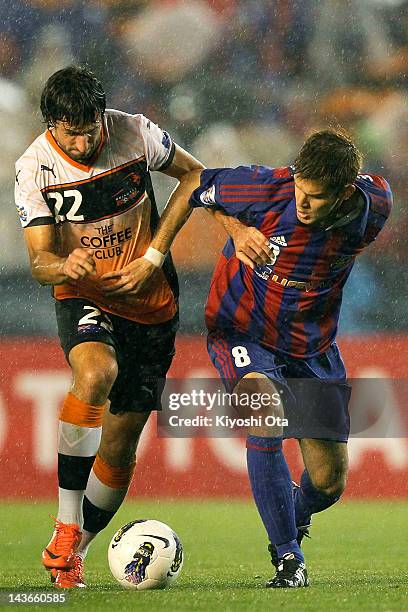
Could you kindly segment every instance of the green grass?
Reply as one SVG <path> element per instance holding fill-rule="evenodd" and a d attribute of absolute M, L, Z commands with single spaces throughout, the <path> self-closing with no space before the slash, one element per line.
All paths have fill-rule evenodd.
<path fill-rule="evenodd" d="M 283 609 L 288 611 L 353 610 L 406 610 L 408 606 L 407 502 L 344 502 L 314 517 L 312 539 L 305 542 L 304 546 L 311 583 L 310 588 L 287 591 L 275 591 L 262 588 L 272 573 L 266 549 L 266 539 L 252 503 L 209 501 L 194 502 L 128 501 L 105 532 L 99 535 L 87 558 L 86 567 L 87 591 L 69 591 L 69 603 L 62 606 L 45 606 L 45 609 L 127 612 L 144 609 L 153 612 L 165 610 L 252 611 Z M 182 574 L 172 587 L 164 591 L 130 592 L 122 590 L 111 577 L 107 564 L 107 545 L 115 530 L 133 518 L 154 518 L 165 522 L 178 532 L 184 544 L 185 558 Z M 0 507 L 1 552 L 0 557 L 0 584 L 3 589 L 27 590 L 49 588 L 48 575 L 40 566 L 39 552 L 48 541 L 51 523 L 48 515 L 55 512 L 55 504 L 2 503 Z M 37 605 L 25 609 L 41 609 Z"/>

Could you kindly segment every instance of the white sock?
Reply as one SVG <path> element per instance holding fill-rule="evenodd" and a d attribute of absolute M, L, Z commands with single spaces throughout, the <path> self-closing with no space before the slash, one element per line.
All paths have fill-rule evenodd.
<path fill-rule="evenodd" d="M 58 452 L 60 456 L 84 458 L 85 466 L 89 466 L 89 462 L 96 455 L 100 442 L 102 427 L 97 427 L 93 428 L 74 425 L 60 420 L 58 432 Z M 86 484 L 84 478 L 87 480 L 89 467 L 84 467 L 85 471 L 82 478 L 79 473 L 78 476 L 83 488 L 69 489 L 59 487 L 59 506 L 57 518 L 64 523 L 77 523 L 82 530 L 83 522 L 83 513 L 82 509 L 84 493 Z"/>
<path fill-rule="evenodd" d="M 77 552 L 78 555 L 84 560 L 88 552 L 89 547 L 94 538 L 97 536 L 97 533 L 92 533 L 88 531 L 84 530 L 82 532 L 82 538 L 79 546 Z"/>
<path fill-rule="evenodd" d="M 59 487 L 59 506 L 57 519 L 64 523 L 70 524 L 75 523 L 81 528 L 83 524 L 83 519 L 82 506 L 84 494 L 84 490 L 69 490 Z"/>

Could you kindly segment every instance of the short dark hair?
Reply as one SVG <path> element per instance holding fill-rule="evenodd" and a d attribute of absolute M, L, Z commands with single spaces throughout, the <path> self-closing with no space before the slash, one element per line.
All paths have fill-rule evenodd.
<path fill-rule="evenodd" d="M 313 180 L 322 182 L 329 191 L 336 193 L 342 191 L 346 185 L 354 183 L 362 165 L 362 155 L 346 132 L 341 129 L 325 129 L 314 133 L 306 140 L 294 162 L 294 170 L 304 179 Z"/>
<path fill-rule="evenodd" d="M 69 66 L 53 74 L 46 83 L 41 96 L 41 112 L 44 120 L 48 126 L 55 125 L 55 121 L 67 121 L 71 126 L 82 127 L 94 122 L 97 116 L 103 116 L 106 106 L 106 99 L 104 90 L 100 82 L 89 69 L 79 66 Z"/>

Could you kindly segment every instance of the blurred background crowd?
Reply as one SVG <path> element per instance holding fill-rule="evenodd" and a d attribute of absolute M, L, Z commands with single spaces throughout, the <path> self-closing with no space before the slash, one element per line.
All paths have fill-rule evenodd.
<path fill-rule="evenodd" d="M 365 158 L 364 170 L 385 175 L 394 190 L 395 206 L 391 220 L 377 240 L 358 261 L 346 289 L 341 328 L 342 333 L 407 330 L 406 287 L 408 260 L 408 216 L 405 209 L 408 192 L 408 0 L 3 0 L 0 4 L 0 267 L 0 317 L 2 333 L 55 334 L 49 289 L 37 287 L 30 278 L 21 231 L 13 203 L 14 162 L 44 127 L 38 110 L 40 93 L 47 78 L 55 71 L 71 63 L 86 63 L 98 76 L 106 88 L 108 106 L 133 113 L 143 113 L 171 133 L 173 139 L 211 167 L 255 163 L 274 166 L 290 164 L 310 129 L 342 125 L 353 135 Z M 213 265 L 226 236 L 204 211 L 196 211 L 175 243 L 174 251 L 180 275 L 183 331 L 203 332 L 203 308 Z M 168 178 L 156 173 L 154 178 L 159 206 L 164 204 L 173 185 Z"/>

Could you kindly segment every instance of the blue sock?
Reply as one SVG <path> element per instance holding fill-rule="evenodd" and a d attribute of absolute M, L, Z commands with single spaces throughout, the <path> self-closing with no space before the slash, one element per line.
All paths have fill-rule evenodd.
<path fill-rule="evenodd" d="M 294 508 L 291 477 L 282 449 L 282 438 L 259 437 L 248 435 L 247 440 L 247 458 L 248 472 L 254 498 L 260 515 L 270 540 L 277 548 L 280 559 L 284 554 L 292 552 L 298 560 L 304 561 L 304 556 L 296 540 L 297 532 Z"/>
<path fill-rule="evenodd" d="M 296 520 L 296 525 L 301 526 L 310 524 L 312 514 L 322 511 L 334 504 L 340 497 L 340 495 L 335 495 L 329 496 L 317 490 L 312 483 L 307 470 L 304 470 L 301 478 L 300 489 L 296 489 L 294 501 Z"/>

